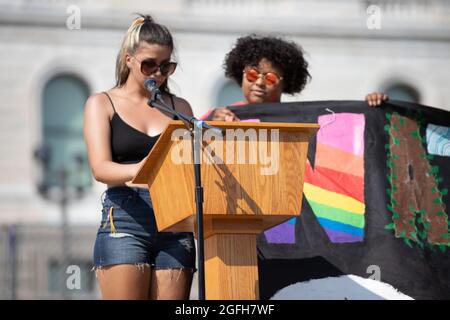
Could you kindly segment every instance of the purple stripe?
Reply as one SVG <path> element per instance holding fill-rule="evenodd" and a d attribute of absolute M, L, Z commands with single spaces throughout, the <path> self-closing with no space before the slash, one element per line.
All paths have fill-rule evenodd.
<path fill-rule="evenodd" d="M 292 224 L 288 221 L 274 227 L 265 231 L 264 233 L 266 237 L 268 243 L 285 244 L 295 244 L 295 224 Z"/>
<path fill-rule="evenodd" d="M 363 237 L 349 234 L 343 232 L 335 231 L 330 229 L 324 228 L 331 242 L 336 243 L 346 243 L 357 242 L 361 242 L 363 241 Z"/>

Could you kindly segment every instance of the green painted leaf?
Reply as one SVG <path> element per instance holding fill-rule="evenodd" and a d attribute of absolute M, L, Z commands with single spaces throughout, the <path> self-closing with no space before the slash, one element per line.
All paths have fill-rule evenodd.
<path fill-rule="evenodd" d="M 421 231 L 423 232 L 418 232 L 419 237 L 422 239 L 426 239 L 427 235 L 427 232 L 425 231 Z"/>
<path fill-rule="evenodd" d="M 393 143 L 396 145 L 400 145 L 400 142 L 398 138 L 394 137 L 393 138 Z"/>
<path fill-rule="evenodd" d="M 394 230 L 395 228 L 395 223 L 391 223 L 387 225 L 386 224 L 385 229 L 390 230 Z"/>
<path fill-rule="evenodd" d="M 405 238 L 404 241 L 411 249 L 413 247 L 409 238 Z"/>

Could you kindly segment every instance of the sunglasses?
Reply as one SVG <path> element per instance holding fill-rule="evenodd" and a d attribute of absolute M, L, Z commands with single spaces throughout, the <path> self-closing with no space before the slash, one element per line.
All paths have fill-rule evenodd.
<path fill-rule="evenodd" d="M 249 82 L 253 82 L 257 81 L 262 75 L 265 83 L 265 85 L 271 86 L 275 85 L 280 81 L 284 79 L 277 74 L 277 73 L 273 72 L 263 73 L 265 74 L 260 73 L 256 68 L 248 68 L 243 71 L 246 77 L 246 78 Z"/>
<path fill-rule="evenodd" d="M 140 64 L 140 69 L 143 75 L 148 76 L 149 76 L 157 72 L 158 68 L 163 76 L 168 76 L 174 73 L 175 70 L 177 66 L 177 62 L 164 62 L 160 64 L 159 64 L 153 59 L 149 58 L 142 61 L 139 61 L 135 56 L 135 58 Z"/>

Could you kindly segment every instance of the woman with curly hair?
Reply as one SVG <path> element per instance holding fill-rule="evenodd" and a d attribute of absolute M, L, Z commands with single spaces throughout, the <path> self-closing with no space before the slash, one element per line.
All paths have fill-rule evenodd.
<path fill-rule="evenodd" d="M 241 86 L 245 100 L 233 104 L 233 106 L 257 103 L 273 103 L 280 102 L 282 93 L 293 94 L 301 92 L 311 77 L 308 71 L 308 64 L 304 57 L 302 48 L 295 43 L 275 37 L 267 36 L 248 35 L 238 39 L 233 49 L 226 55 L 224 63 L 225 75 Z M 222 121 L 239 121 L 235 114 L 225 106 L 210 111 L 201 118 Z M 387 96 L 381 93 L 371 93 L 365 97 L 369 105 L 374 106 L 380 105 L 382 101 L 387 100 Z"/>

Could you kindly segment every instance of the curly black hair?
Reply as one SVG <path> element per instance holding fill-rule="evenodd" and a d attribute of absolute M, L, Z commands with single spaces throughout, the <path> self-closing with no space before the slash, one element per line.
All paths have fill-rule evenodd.
<path fill-rule="evenodd" d="M 283 81 L 284 83 L 283 92 L 290 94 L 301 92 L 311 77 L 308 71 L 308 62 L 304 59 L 302 48 L 295 43 L 287 41 L 277 37 L 266 36 L 262 37 L 253 34 L 238 38 L 238 39 L 233 49 L 226 55 L 223 66 L 225 70 L 225 75 L 234 80 L 241 86 L 242 83 L 243 71 L 246 66 L 256 66 L 264 57 L 283 72 Z"/>

